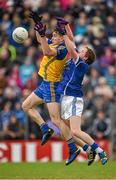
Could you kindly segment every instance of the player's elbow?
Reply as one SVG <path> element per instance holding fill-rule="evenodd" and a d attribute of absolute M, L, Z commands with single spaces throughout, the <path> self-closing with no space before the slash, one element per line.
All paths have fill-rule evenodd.
<path fill-rule="evenodd" d="M 44 54 L 46 56 L 54 56 L 54 53 L 50 51 L 45 51 Z"/>
<path fill-rule="evenodd" d="M 69 37 L 72 42 L 74 42 L 75 41 L 73 36 L 71 36 Z"/>
<path fill-rule="evenodd" d="M 45 55 L 43 56 L 50 56 L 50 54 L 51 53 L 47 52 L 42 53 Z"/>
<path fill-rule="evenodd" d="M 22 107 L 23 111 L 27 113 L 29 109 L 28 105 L 27 104 L 25 100 L 22 104 Z"/>

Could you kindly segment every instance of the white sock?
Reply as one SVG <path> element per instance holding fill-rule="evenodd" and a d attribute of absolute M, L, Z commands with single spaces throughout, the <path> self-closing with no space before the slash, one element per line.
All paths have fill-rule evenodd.
<path fill-rule="evenodd" d="M 96 153 L 98 153 L 98 154 L 104 151 L 103 150 L 103 149 L 99 147 L 95 149 Z"/>
<path fill-rule="evenodd" d="M 91 147 L 89 145 L 86 151 L 89 155 L 91 148 Z"/>

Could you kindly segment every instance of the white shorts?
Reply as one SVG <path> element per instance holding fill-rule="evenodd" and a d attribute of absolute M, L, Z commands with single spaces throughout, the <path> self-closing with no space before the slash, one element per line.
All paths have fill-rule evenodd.
<path fill-rule="evenodd" d="M 68 96 L 64 95 L 63 97 L 62 95 L 61 104 L 61 118 L 64 119 L 68 119 L 73 116 L 81 116 L 82 114 L 84 103 L 83 102 L 83 98 L 76 97 L 70 96 Z"/>

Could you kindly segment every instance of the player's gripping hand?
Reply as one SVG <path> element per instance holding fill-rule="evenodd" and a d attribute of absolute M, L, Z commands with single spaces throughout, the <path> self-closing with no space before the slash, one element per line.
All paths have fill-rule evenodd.
<path fill-rule="evenodd" d="M 35 25 L 34 30 L 37 31 L 39 33 L 41 37 L 44 37 L 45 35 L 46 29 L 46 25 L 43 25 L 42 22 L 39 22 Z"/>
<path fill-rule="evenodd" d="M 56 29 L 61 35 L 65 35 L 66 33 L 66 31 L 64 25 L 62 25 L 58 23 L 57 24 Z"/>
<path fill-rule="evenodd" d="M 29 18 L 34 19 L 32 20 L 36 23 L 41 22 L 42 18 L 42 16 L 39 16 L 37 13 L 37 12 L 30 11 Z"/>
<path fill-rule="evenodd" d="M 57 23 L 61 25 L 65 25 L 69 24 L 69 22 L 63 18 L 61 17 L 56 17 Z"/>

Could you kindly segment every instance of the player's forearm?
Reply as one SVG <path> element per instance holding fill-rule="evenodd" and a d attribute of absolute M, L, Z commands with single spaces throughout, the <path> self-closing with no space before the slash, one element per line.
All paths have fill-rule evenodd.
<path fill-rule="evenodd" d="M 67 35 L 62 36 L 64 37 L 65 44 L 67 48 L 67 49 L 71 54 L 72 58 L 75 58 L 73 59 L 77 58 L 77 53 L 75 49 L 76 48 L 74 43 L 71 41 Z"/>
<path fill-rule="evenodd" d="M 74 41 L 74 37 L 71 29 L 68 23 L 65 27 L 67 35 L 71 41 Z"/>
<path fill-rule="evenodd" d="M 44 55 L 48 55 L 48 54 L 50 50 L 50 48 L 47 42 L 46 37 L 40 37 L 41 44 L 42 50 Z"/>
<path fill-rule="evenodd" d="M 37 41 L 41 44 L 42 50 L 44 55 L 48 55 L 51 50 L 46 39 L 46 37 L 41 37 L 39 33 L 37 31 L 36 33 Z"/>
<path fill-rule="evenodd" d="M 40 35 L 40 41 L 42 49 L 44 55 L 49 56 L 50 56 L 54 55 L 51 48 L 50 48 L 46 39 L 46 37 L 41 37 Z"/>
<path fill-rule="evenodd" d="M 41 37 L 37 31 L 36 32 L 36 36 L 38 43 L 41 43 Z"/>

